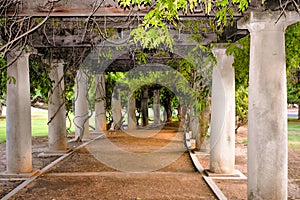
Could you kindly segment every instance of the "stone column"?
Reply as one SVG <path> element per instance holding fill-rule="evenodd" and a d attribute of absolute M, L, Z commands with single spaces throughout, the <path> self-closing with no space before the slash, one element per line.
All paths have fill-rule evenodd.
<path fill-rule="evenodd" d="M 108 130 L 107 129 L 106 120 L 106 99 L 105 80 L 105 74 L 103 73 L 99 74 L 97 74 L 95 80 L 96 90 L 95 99 L 96 97 L 95 108 L 95 131 L 99 132 Z"/>
<path fill-rule="evenodd" d="M 77 73 L 75 84 L 75 116 L 74 120 L 75 128 L 75 139 L 78 140 L 78 138 L 83 137 L 80 139 L 90 139 L 89 130 L 89 112 L 88 91 L 88 78 L 84 71 L 80 68 Z"/>
<path fill-rule="evenodd" d="M 121 127 L 122 113 L 122 108 L 121 104 L 120 93 L 119 89 L 118 89 L 114 91 L 112 97 L 112 110 L 113 124 L 112 129 L 119 129 Z"/>
<path fill-rule="evenodd" d="M 155 90 L 153 91 L 154 95 L 153 105 L 154 119 L 154 124 L 160 124 L 160 95 L 159 90 Z"/>
<path fill-rule="evenodd" d="M 48 108 L 48 119 L 50 123 L 48 125 L 48 141 L 49 151 L 65 151 L 67 148 L 66 125 L 66 110 L 65 105 L 64 82 L 64 62 L 57 60 L 53 60 L 54 63 L 50 63 L 51 70 L 49 74 L 50 78 L 52 82 L 52 92 L 49 93 Z"/>
<path fill-rule="evenodd" d="M 128 102 L 128 130 L 135 130 L 136 128 L 137 123 L 136 122 L 136 100 L 134 96 L 130 96 L 132 97 L 129 97 Z"/>
<path fill-rule="evenodd" d="M 251 38 L 250 49 L 249 84 L 248 150 L 248 199 L 287 199 L 287 192 L 288 176 L 287 167 L 288 163 L 287 158 L 288 153 L 287 138 L 287 102 L 286 79 L 285 42 L 285 28 L 289 25 L 299 20 L 299 15 L 295 13 L 287 13 L 285 17 L 284 15 L 279 19 L 279 13 L 251 13 L 245 18 L 239 21 L 238 26 L 241 29 L 249 29 Z"/>
<path fill-rule="evenodd" d="M 148 97 L 149 99 L 148 94 L 148 88 L 143 88 L 142 95 L 143 95 L 142 98 L 141 104 L 142 120 L 142 126 L 147 126 L 149 122 L 148 121 Z"/>
<path fill-rule="evenodd" d="M 32 156 L 31 123 L 31 113 L 30 90 L 29 67 L 29 59 L 30 53 L 28 53 L 17 51 L 13 51 L 8 54 L 7 60 L 9 64 L 17 58 L 17 59 L 7 70 L 8 81 L 7 82 L 7 97 L 6 101 L 7 105 L 6 122 L 6 147 L 7 169 L 7 174 L 15 174 L 32 173 Z M 20 54 L 19 58 L 16 57 Z"/>
<path fill-rule="evenodd" d="M 235 80 L 234 69 L 232 66 L 233 60 L 233 56 L 226 55 L 226 49 L 221 43 L 213 49 L 213 53 L 217 60 L 217 64 L 213 69 L 212 92 L 212 102 L 211 125 L 210 148 L 211 148 L 210 159 L 210 171 L 214 173 L 226 174 L 230 174 L 234 172 L 235 158 Z"/>

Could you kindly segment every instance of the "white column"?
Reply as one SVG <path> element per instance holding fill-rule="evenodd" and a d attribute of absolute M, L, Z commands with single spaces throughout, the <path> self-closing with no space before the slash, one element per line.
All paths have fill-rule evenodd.
<path fill-rule="evenodd" d="M 136 120 L 136 100 L 134 96 L 130 96 L 132 97 L 129 97 L 128 102 L 128 130 L 135 130 L 136 128 L 137 123 Z"/>
<path fill-rule="evenodd" d="M 51 69 L 49 75 L 52 82 L 52 92 L 49 93 L 48 108 L 48 119 L 50 123 L 48 125 L 48 141 L 49 151 L 63 151 L 67 149 L 66 125 L 66 110 L 65 105 L 64 82 L 64 62 L 57 60 L 53 60 L 54 63 L 50 64 Z"/>
<path fill-rule="evenodd" d="M 99 74 L 97 74 L 95 80 L 96 90 L 95 99 L 96 97 L 95 108 L 95 125 L 96 130 L 94 131 L 103 131 L 107 130 L 106 119 L 106 99 L 105 80 L 105 74 L 103 73 Z"/>
<path fill-rule="evenodd" d="M 20 53 L 19 51 L 9 52 L 7 60 L 9 64 L 10 63 L 17 58 L 14 64 L 11 65 L 7 70 L 8 81 L 7 84 L 7 95 L 6 134 L 6 146 L 7 168 L 7 174 L 13 174 L 28 173 L 32 172 L 32 156 L 31 123 L 31 113 L 30 90 L 29 67 L 29 53 L 22 53 L 18 59 L 17 57 Z"/>
<path fill-rule="evenodd" d="M 210 146 L 211 150 L 210 157 L 210 169 L 213 173 L 217 173 L 228 174 L 233 173 L 234 169 L 235 161 L 235 80 L 234 69 L 232 66 L 233 60 L 233 56 L 226 55 L 226 49 L 220 44 L 213 49 L 213 53 L 217 60 L 217 64 L 213 69 L 212 92 L 212 103 L 211 126 Z"/>
<path fill-rule="evenodd" d="M 160 95 L 159 90 L 155 90 L 153 91 L 154 97 L 153 104 L 154 120 L 154 124 L 160 124 Z"/>
<path fill-rule="evenodd" d="M 75 84 L 75 117 L 74 121 L 75 127 L 75 137 L 76 141 L 81 135 L 83 139 L 90 139 L 89 130 L 89 112 L 88 91 L 88 78 L 84 71 L 80 68 L 77 73 Z"/>
<path fill-rule="evenodd" d="M 239 22 L 239 28 L 249 30 L 251 38 L 250 49 L 249 84 L 249 90 L 248 153 L 248 199 L 287 199 L 287 190 L 288 176 L 287 167 L 288 163 L 287 158 L 288 153 L 287 140 L 287 102 L 286 79 L 285 42 L 285 28 L 290 24 L 299 20 L 298 14 L 288 13 L 278 21 L 279 13 L 251 13 L 246 18 Z"/>
<path fill-rule="evenodd" d="M 112 129 L 119 129 L 121 125 L 122 115 L 122 108 L 121 104 L 120 93 L 119 89 L 118 89 L 114 91 L 112 95 L 112 102 L 111 100 L 113 123 Z"/>

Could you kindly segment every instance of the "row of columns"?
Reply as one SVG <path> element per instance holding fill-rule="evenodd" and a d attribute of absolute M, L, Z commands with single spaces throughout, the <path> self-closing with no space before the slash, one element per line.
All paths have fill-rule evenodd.
<path fill-rule="evenodd" d="M 248 177 L 247 188 L 248 199 L 287 199 L 288 178 L 287 165 L 288 148 L 287 135 L 287 103 L 285 49 L 285 30 L 287 26 L 300 21 L 299 15 L 295 13 L 286 13 L 285 17 L 280 17 L 279 13 L 250 13 L 250 16 L 243 18 L 238 24 L 238 29 L 249 29 L 251 41 L 250 48 L 249 82 L 248 123 Z M 232 56 L 227 56 L 225 52 L 225 48 L 217 45 L 213 52 L 218 63 L 213 72 L 212 99 L 211 139 L 210 170 L 216 173 L 232 173 L 234 169 L 234 144 L 235 140 L 234 129 L 235 104 L 234 99 L 234 71 L 232 67 L 233 60 Z"/>
<path fill-rule="evenodd" d="M 8 63 L 14 62 L 7 70 L 7 74 L 8 78 L 7 87 L 6 136 L 6 147 L 7 169 L 5 173 L 7 175 L 17 174 L 27 176 L 33 173 L 32 164 L 31 123 L 30 81 L 29 78 L 29 55 L 36 52 L 28 51 L 27 53 L 20 51 L 9 52 L 7 59 Z M 46 153 L 52 154 L 65 152 L 67 149 L 66 124 L 65 94 L 64 91 L 64 63 L 60 60 L 53 60 L 50 66 L 50 71 L 49 76 L 52 82 L 52 92 L 49 93 L 48 108 L 48 150 Z M 78 137 L 83 133 L 83 139 L 89 139 L 88 107 L 87 92 L 88 80 L 84 72 L 79 69 L 76 79 L 75 120 L 75 136 Z M 96 105 L 96 110 L 99 115 L 96 119 L 98 126 L 100 121 L 106 124 L 106 117 L 103 111 L 103 101 L 99 101 L 100 105 Z M 104 75 L 100 75 L 98 84 L 103 86 Z M 103 97 L 103 91 L 97 90 L 96 95 Z M 97 126 L 97 131 L 106 130 L 106 127 Z"/>
<path fill-rule="evenodd" d="M 28 172 L 32 170 L 31 161 L 31 132 L 30 101 L 29 80 L 29 66 L 28 61 L 29 55 L 28 53 L 21 56 L 18 60 L 8 71 L 8 76 L 14 77 L 15 81 L 9 81 L 7 87 L 8 91 L 7 96 L 7 128 L 7 158 L 18 158 L 22 155 L 21 161 L 27 160 L 27 167 L 13 159 L 8 159 L 7 172 L 12 173 Z M 51 66 L 50 77 L 53 83 L 53 91 L 49 95 L 49 151 L 62 151 L 66 150 L 66 133 L 64 95 L 63 62 L 55 62 Z M 76 130 L 75 134 L 78 138 L 82 133 L 83 139 L 89 139 L 88 104 L 87 98 L 88 84 L 88 79 L 83 71 L 79 70 L 76 78 L 75 113 L 75 122 Z M 105 100 L 105 95 L 104 74 L 99 74 L 96 79 L 96 100 L 96 111 L 96 131 L 106 130 L 106 119 L 104 106 Z M 212 158 L 211 169 L 217 173 L 226 172 L 217 168 L 220 166 L 228 166 L 222 162 L 225 160 L 220 153 L 229 150 L 215 148 L 212 152 Z M 220 72 L 226 71 L 228 67 L 223 67 L 220 63 L 214 72 L 213 94 L 220 94 L 225 91 L 221 82 L 216 84 L 220 77 Z M 129 129 L 136 129 L 135 108 L 135 98 L 130 98 L 128 103 L 129 111 L 129 118 L 128 125 Z M 112 107 L 115 109 L 113 117 L 116 123 L 121 120 L 121 111 L 120 98 L 118 94 L 113 94 Z M 159 91 L 154 91 L 154 115 L 155 123 L 159 122 L 160 118 L 159 109 Z M 220 104 L 218 102 L 220 98 L 213 96 L 213 104 L 212 117 L 212 124 L 214 124 L 214 120 L 221 108 L 227 107 L 221 104 L 225 101 Z M 226 57 L 224 48 L 220 50 L 215 50 L 215 54 L 217 59 Z M 145 89 L 143 95 L 143 99 L 147 104 L 148 93 Z M 217 119 L 216 125 L 212 125 L 212 132 L 214 132 L 214 127 L 219 127 L 218 122 L 222 121 Z M 16 143 L 20 143 L 20 138 L 22 138 L 20 148 L 14 148 Z M 226 131 L 222 130 L 218 137 L 225 135 Z M 223 145 L 217 144 L 216 147 L 226 147 L 229 145 Z M 234 166 L 234 161 L 230 161 L 230 166 Z M 229 79 L 234 80 L 232 73 Z M 234 146 L 231 146 L 230 151 L 234 150 Z M 20 74 L 28 74 L 24 76 L 19 77 Z M 15 136 L 19 133 L 22 133 L 22 136 Z M 21 63 L 25 67 L 18 67 Z M 234 101 L 227 104 L 234 105 Z M 218 142 L 225 141 L 219 138 Z M 223 62 L 218 62 L 223 64 L 227 61 L 223 60 Z M 230 130 L 235 130 L 232 125 Z M 234 136 L 230 139 L 234 141 Z M 27 152 L 25 158 L 23 154 Z M 13 120 L 9 119 L 13 116 Z M 18 169 L 14 168 L 18 165 Z M 234 118 L 234 111 L 232 117 Z M 11 123 L 13 121 L 16 123 Z"/>
<path fill-rule="evenodd" d="M 243 21 L 239 22 L 239 28 L 249 29 L 251 38 L 250 51 L 249 110 L 248 153 L 248 199 L 287 199 L 287 119 L 285 50 L 284 31 L 287 26 L 300 20 L 298 16 L 288 13 L 285 18 L 278 19 L 278 14 L 258 14 L 252 13 Z M 29 77 L 29 53 L 22 53 L 15 63 L 9 68 L 7 73 L 10 78 L 7 85 L 7 173 L 15 174 L 32 172 L 31 149 L 31 127 Z M 225 47 L 219 46 L 213 51 L 218 63 L 213 72 L 211 138 L 211 170 L 217 173 L 231 173 L 234 168 L 234 104 L 234 72 L 232 66 L 233 58 L 225 55 Z M 83 120 L 78 118 L 75 122 L 82 125 L 88 123 L 85 117 L 89 115 L 86 109 L 87 84 L 87 78 L 79 71 L 78 78 L 82 83 L 75 86 L 78 87 L 76 109 L 78 116 L 84 116 Z M 54 127 L 54 118 L 49 125 L 49 149 L 65 149 L 64 127 Z M 53 116 L 53 110 L 60 110 L 56 115 L 62 118 L 65 111 L 61 101 L 55 101 L 62 98 L 63 85 L 58 81 L 54 85 L 54 90 L 50 96 L 50 112 L 49 116 Z M 95 118 L 100 122 L 96 126 L 98 130 L 104 129 L 104 115 L 100 100 Z M 61 80 L 61 66 L 52 67 L 50 76 L 52 80 Z M 103 99 L 104 89 L 98 88 L 98 99 Z M 8 62 L 16 58 L 16 53 L 11 53 L 8 57 Z M 134 108 L 133 100 L 129 99 L 130 111 Z M 98 83 L 103 84 L 103 75 L 99 75 Z M 85 135 L 85 131 L 81 128 L 77 133 Z M 134 128 L 134 124 L 130 124 L 130 128 Z M 131 113 L 129 119 L 134 118 Z"/>
<path fill-rule="evenodd" d="M 12 66 L 8 68 L 8 74 L 9 80 L 7 84 L 7 154 L 8 161 L 7 166 L 7 174 L 27 173 L 32 171 L 31 154 L 31 131 L 30 94 L 29 71 L 29 57 L 32 52 L 25 53 L 16 51 L 9 54 L 8 59 L 9 64 L 18 57 L 16 62 Z M 48 110 L 48 154 L 57 153 L 67 151 L 65 98 L 64 89 L 64 64 L 62 60 L 53 60 L 50 64 L 50 71 L 49 76 L 52 82 L 52 91 L 49 95 Z M 75 88 L 75 117 L 74 121 L 75 125 L 75 138 L 82 136 L 83 139 L 89 139 L 89 132 L 88 85 L 88 78 L 82 70 L 79 70 L 76 77 Z M 96 75 L 96 100 L 95 105 L 96 127 L 96 131 L 106 131 L 105 94 L 105 84 L 104 73 Z M 135 100 L 132 96 L 128 101 L 129 113 L 129 118 L 128 125 L 129 129 L 136 129 Z M 112 99 L 114 118 L 115 124 L 121 120 L 121 104 L 119 95 L 115 94 Z M 159 110 L 154 112 L 159 118 Z M 159 102 L 159 92 L 155 92 L 157 93 Z M 16 144 L 20 144 L 17 148 L 16 149 Z"/>

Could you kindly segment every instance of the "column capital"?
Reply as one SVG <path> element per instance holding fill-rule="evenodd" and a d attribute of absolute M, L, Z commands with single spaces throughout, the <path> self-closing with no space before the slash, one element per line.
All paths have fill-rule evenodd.
<path fill-rule="evenodd" d="M 212 52 L 215 57 L 217 62 L 217 66 L 223 68 L 224 65 L 228 66 L 232 66 L 234 59 L 233 55 L 227 55 L 226 53 L 227 47 L 222 43 L 216 43 L 213 48 L 212 51 Z"/>
<path fill-rule="evenodd" d="M 17 46 L 19 47 L 16 47 L 11 51 L 7 54 L 12 57 L 18 56 L 21 57 L 28 57 L 32 54 L 38 54 L 37 49 L 35 49 L 35 48 L 31 46 L 27 46 L 26 49 L 21 49 L 21 47 Z"/>
<path fill-rule="evenodd" d="M 52 58 L 52 62 L 55 66 L 55 64 L 63 64 L 67 63 L 63 60 L 65 59 L 58 59 L 54 58 L 53 60 Z"/>
<path fill-rule="evenodd" d="M 226 48 L 225 44 L 221 43 L 216 43 L 214 44 L 213 45 L 212 53 L 214 54 L 215 58 L 216 57 L 220 55 L 226 55 L 227 46 Z"/>
<path fill-rule="evenodd" d="M 273 12 L 267 11 L 265 12 L 251 12 L 246 14 L 243 18 L 239 20 L 237 25 L 239 29 L 247 29 L 251 32 L 258 32 L 263 30 L 268 31 L 280 31 L 284 32 L 284 31 L 288 26 L 297 22 L 300 21 L 300 15 L 296 12 L 285 12 L 285 15 L 283 15 L 279 12 Z"/>

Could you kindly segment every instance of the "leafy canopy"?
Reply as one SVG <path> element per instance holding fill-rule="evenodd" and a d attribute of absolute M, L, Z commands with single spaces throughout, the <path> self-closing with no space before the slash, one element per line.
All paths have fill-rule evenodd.
<path fill-rule="evenodd" d="M 195 9 L 199 7 L 202 8 L 204 13 L 209 16 L 212 10 L 216 11 L 215 17 L 215 21 L 219 29 L 215 29 L 221 31 L 223 27 L 227 25 L 228 21 L 227 17 L 232 18 L 235 12 L 234 7 L 238 7 L 238 12 L 244 12 L 248 8 L 249 4 L 248 0 L 219 0 L 215 2 L 211 0 L 200 0 L 202 1 L 194 0 L 159 0 L 155 1 L 147 0 L 118 0 L 121 6 L 122 6 L 126 9 L 130 9 L 134 7 L 138 7 L 139 9 L 143 6 L 148 6 L 152 9 L 145 15 L 143 21 L 137 29 L 133 30 L 131 34 L 134 38 L 134 42 L 138 43 L 144 48 L 150 49 L 154 49 L 163 44 L 167 45 L 172 52 L 173 50 L 172 45 L 173 41 L 168 31 L 170 27 L 177 28 L 180 20 L 180 14 L 193 13 Z"/>

